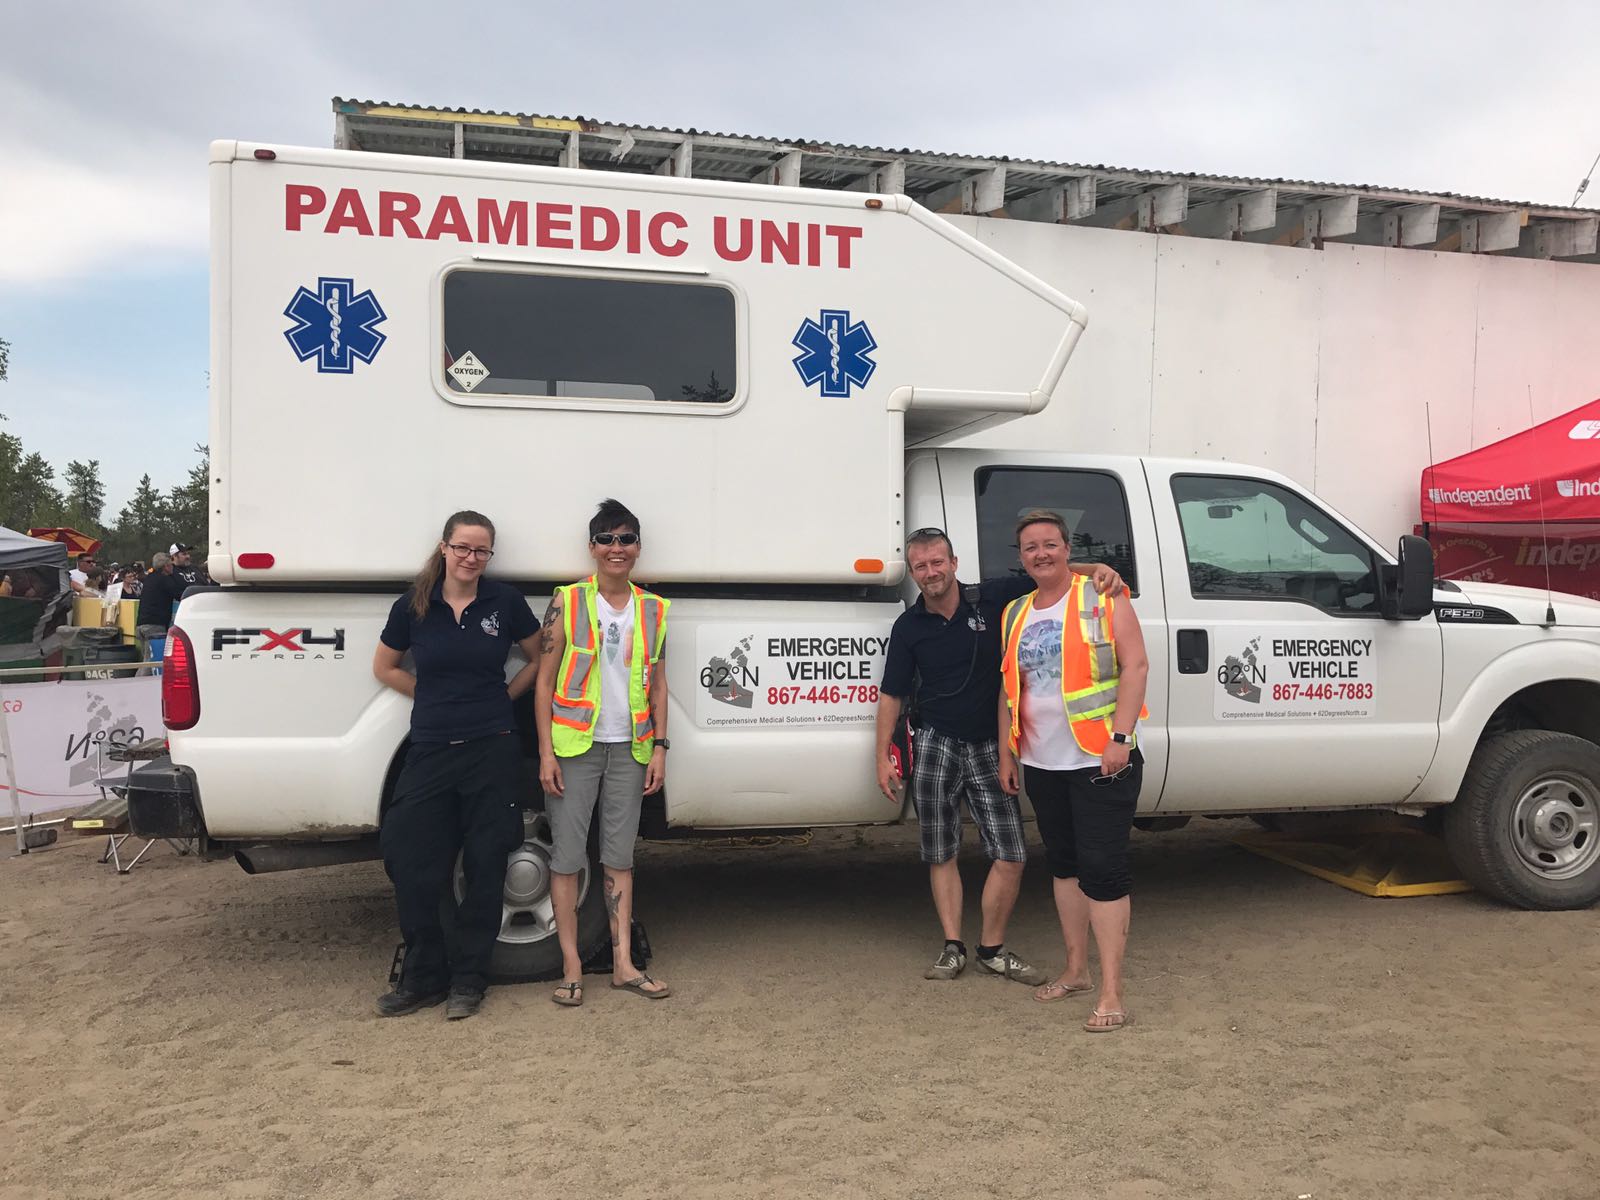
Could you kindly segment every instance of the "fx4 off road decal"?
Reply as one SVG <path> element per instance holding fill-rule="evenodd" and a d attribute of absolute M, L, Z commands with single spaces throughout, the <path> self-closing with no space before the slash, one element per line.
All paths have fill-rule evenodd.
<path fill-rule="evenodd" d="M 266 659 L 300 661 L 344 658 L 346 629 L 336 628 L 320 633 L 308 628 L 289 628 L 281 632 L 261 627 L 215 628 L 212 633 L 211 659 Z"/>

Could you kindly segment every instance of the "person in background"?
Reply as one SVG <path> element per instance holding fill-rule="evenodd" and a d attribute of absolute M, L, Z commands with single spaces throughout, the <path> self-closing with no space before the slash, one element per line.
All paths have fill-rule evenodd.
<path fill-rule="evenodd" d="M 79 595 L 95 598 L 104 598 L 105 574 L 97 567 L 91 566 L 85 573 L 85 579 L 83 585 L 79 591 Z"/>
<path fill-rule="evenodd" d="M 75 564 L 69 573 L 70 584 L 74 592 L 82 594 L 86 587 L 88 571 L 96 567 L 96 560 L 92 554 L 85 553 L 79 556 Z"/>
<path fill-rule="evenodd" d="M 540 774 L 553 833 L 551 896 L 563 959 L 563 980 L 551 997 L 556 1004 L 573 1007 L 583 1004 L 582 965 L 578 944 L 578 875 L 588 861 L 588 834 L 598 806 L 600 823 L 600 854 L 613 951 L 612 986 L 654 1000 L 667 998 L 671 988 L 634 967 L 630 938 L 634 893 L 634 850 L 644 795 L 656 793 L 664 784 L 667 740 L 668 694 L 663 664 L 670 602 L 633 584 L 630 577 L 641 550 L 639 519 L 617 500 L 603 500 L 589 525 L 589 551 L 597 569 L 588 579 L 557 589 L 546 614 L 535 706 L 541 761 Z"/>
<path fill-rule="evenodd" d="M 1034 986 L 1045 982 L 1044 974 L 1004 946 L 1006 931 L 1018 894 L 1027 853 L 1019 801 L 1000 787 L 993 715 L 1000 692 L 1000 615 L 1005 604 L 1032 589 L 1027 577 L 1010 576 L 964 586 L 957 578 L 958 561 L 946 532 L 932 527 L 915 530 L 905 543 L 908 569 L 921 594 L 916 602 L 895 620 L 888 645 L 877 714 L 877 776 L 880 790 L 891 803 L 899 806 L 898 779 L 889 752 L 896 723 L 909 704 L 915 724 L 911 786 L 935 909 L 946 942 L 923 978 L 953 980 L 966 968 L 967 948 L 962 938 L 963 889 L 957 859 L 962 833 L 961 807 L 964 799 L 991 865 L 982 891 L 980 940 L 975 953 L 981 971 Z M 1072 569 L 1090 575 L 1099 591 L 1121 591 L 1122 577 L 1107 565 L 1074 564 Z"/>
<path fill-rule="evenodd" d="M 1066 950 L 1066 964 L 1059 978 L 1035 991 L 1036 1001 L 1055 1001 L 1094 990 L 1088 971 L 1088 941 L 1092 929 L 1100 961 L 1100 999 L 1083 1027 L 1090 1033 L 1114 1032 L 1132 1021 L 1122 996 L 1122 966 L 1130 919 L 1128 846 L 1141 784 L 1143 757 L 1137 746 L 1149 668 L 1142 632 L 1130 601 L 1121 595 L 1100 595 L 1068 568 L 1070 537 L 1063 517 L 1039 509 L 1025 514 L 1016 526 L 1020 559 L 1036 590 L 1007 604 L 1001 619 L 1002 697 L 998 707 L 999 771 L 1002 788 L 1014 795 L 1019 790 L 1019 762 L 1054 879 L 1054 896 Z"/>
<path fill-rule="evenodd" d="M 122 599 L 136 600 L 140 598 L 142 587 L 142 580 L 143 572 L 141 564 L 137 563 L 123 569 L 121 573 L 121 581 L 123 586 Z"/>
<path fill-rule="evenodd" d="M 448 1021 L 472 1017 L 484 1001 L 493 947 L 500 932 L 507 855 L 524 840 L 522 805 L 530 784 L 511 703 L 532 688 L 539 660 L 538 622 L 521 593 L 512 585 L 483 577 L 494 552 L 495 528 L 486 515 L 466 509 L 452 514 L 409 591 L 394 602 L 373 658 L 373 674 L 380 682 L 412 700 L 409 748 L 379 835 L 384 864 L 393 886 L 405 951 L 398 982 L 375 1002 L 379 1017 L 403 1016 L 445 1001 Z M 464 891 L 448 938 L 441 922 L 441 909 L 460 853 Z M 507 684 L 505 670 L 514 643 L 528 661 Z M 401 664 L 407 651 L 413 656 L 415 676 Z"/>
<path fill-rule="evenodd" d="M 159 551 L 153 556 L 151 573 L 143 579 L 136 619 L 136 632 L 142 661 L 148 661 L 152 641 L 164 640 L 172 621 L 174 609 L 182 595 L 182 585 L 175 577 L 171 556 Z"/>
<path fill-rule="evenodd" d="M 175 544 L 170 552 L 173 564 L 173 573 L 179 580 L 183 589 L 201 584 L 199 569 L 192 563 L 192 546 Z"/>

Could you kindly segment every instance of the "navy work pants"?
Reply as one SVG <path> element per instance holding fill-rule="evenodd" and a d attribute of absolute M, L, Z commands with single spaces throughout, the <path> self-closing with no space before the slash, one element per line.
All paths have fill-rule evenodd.
<path fill-rule="evenodd" d="M 523 839 L 521 800 L 529 788 L 518 737 L 510 732 L 452 744 L 413 744 L 408 752 L 391 805 L 384 817 L 380 840 L 386 872 L 394 885 L 399 922 L 406 949 L 399 984 L 412 992 L 429 993 L 452 987 L 480 992 L 486 987 L 491 953 L 501 925 L 503 888 L 507 856 Z M 459 852 L 463 861 L 464 889 L 448 939 L 440 919 L 446 890 L 454 886 L 453 873 Z"/>

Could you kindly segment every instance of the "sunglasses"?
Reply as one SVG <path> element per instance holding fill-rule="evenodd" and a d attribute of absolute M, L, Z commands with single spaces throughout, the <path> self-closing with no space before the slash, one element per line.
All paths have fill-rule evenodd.
<path fill-rule="evenodd" d="M 609 546 L 614 543 L 624 546 L 632 546 L 638 543 L 640 539 L 638 534 L 632 532 L 614 533 L 607 532 L 592 535 L 591 542 L 602 546 Z"/>
<path fill-rule="evenodd" d="M 1113 774 L 1092 776 L 1090 780 L 1092 785 L 1109 785 L 1124 778 L 1130 771 L 1133 764 L 1129 763 Z"/>

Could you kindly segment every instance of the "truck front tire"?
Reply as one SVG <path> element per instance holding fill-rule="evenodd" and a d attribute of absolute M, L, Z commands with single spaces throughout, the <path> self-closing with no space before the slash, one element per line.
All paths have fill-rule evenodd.
<path fill-rule="evenodd" d="M 491 958 L 491 980 L 496 983 L 530 982 L 558 978 L 562 975 L 562 957 L 556 932 L 549 888 L 552 844 L 548 818 L 544 812 L 524 812 L 524 842 L 509 855 L 502 895 L 502 927 Z M 580 958 L 587 962 L 610 935 L 594 852 L 591 844 L 590 860 L 579 877 L 578 940 Z M 444 923 L 448 930 L 465 887 L 459 856 L 445 904 Z"/>
<path fill-rule="evenodd" d="M 1458 797 L 1445 811 L 1446 844 L 1463 876 L 1479 890 L 1510 905 L 1526 909 L 1556 910 L 1586 907 L 1600 900 L 1600 746 L 1576 736 L 1540 730 L 1520 730 L 1485 738 L 1475 751 Z"/>

